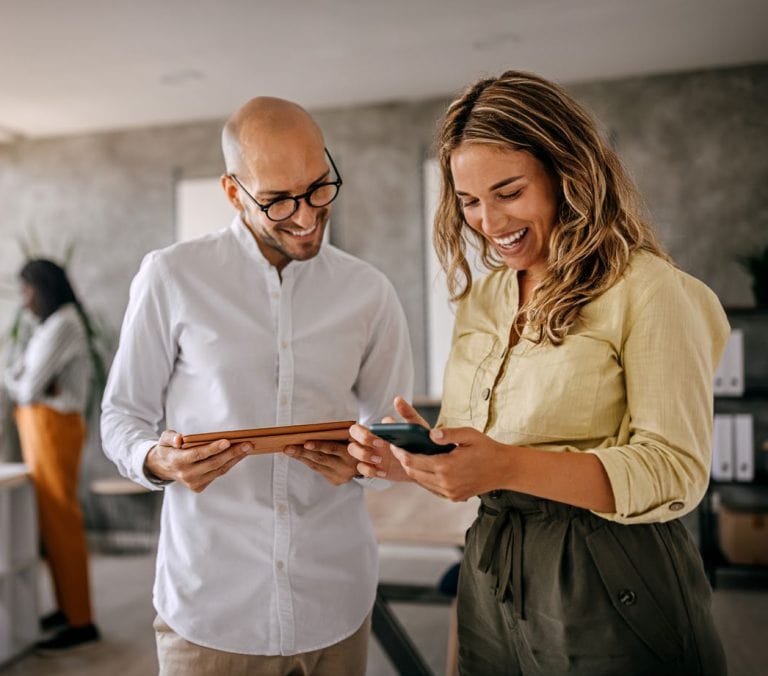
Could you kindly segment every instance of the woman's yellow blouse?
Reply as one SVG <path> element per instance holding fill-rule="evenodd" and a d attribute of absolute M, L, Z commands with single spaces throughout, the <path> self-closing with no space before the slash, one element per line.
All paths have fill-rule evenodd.
<path fill-rule="evenodd" d="M 578 321 L 560 346 L 535 344 L 528 326 L 516 346 L 508 348 L 510 332 L 518 306 L 518 290 L 515 270 L 497 271 L 476 282 L 468 296 L 458 304 L 451 353 L 445 370 L 443 401 L 438 426 L 451 427 L 470 426 L 505 444 L 528 446 L 558 452 L 585 452 L 597 455 L 606 470 L 615 496 L 616 513 L 599 513 L 604 518 L 627 524 L 659 522 L 682 516 L 696 507 L 706 488 L 710 471 L 713 404 L 713 377 L 729 334 L 729 326 L 718 298 L 704 284 L 650 253 L 635 253 L 622 280 L 584 308 Z"/>

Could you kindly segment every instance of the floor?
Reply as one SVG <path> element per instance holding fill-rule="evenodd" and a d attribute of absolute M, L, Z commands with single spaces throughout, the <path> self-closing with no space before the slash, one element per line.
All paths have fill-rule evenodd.
<path fill-rule="evenodd" d="M 92 571 L 97 620 L 103 634 L 102 642 L 53 658 L 28 654 L 0 669 L 1 676 L 97 676 L 118 673 L 122 676 L 149 676 L 157 671 L 151 622 L 153 614 L 150 595 L 153 576 L 153 554 L 144 553 L 129 555 L 93 554 Z M 768 660 L 768 591 L 717 590 L 714 599 L 714 614 L 725 645 L 731 676 L 758 676 L 765 673 Z M 459 555 L 451 549 L 402 546 L 382 546 L 382 578 L 392 582 L 403 581 L 426 582 L 437 580 L 441 574 Z M 436 674 L 444 674 L 449 621 L 448 606 L 407 606 L 401 604 L 394 610 Z M 376 643 L 372 639 L 367 676 L 396 676 L 397 672 Z M 43 589 L 41 596 L 49 598 L 49 590 Z"/>

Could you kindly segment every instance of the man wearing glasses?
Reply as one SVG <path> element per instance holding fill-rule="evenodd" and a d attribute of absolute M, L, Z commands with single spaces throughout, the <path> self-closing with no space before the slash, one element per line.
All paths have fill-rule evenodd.
<path fill-rule="evenodd" d="M 341 443 L 313 442 L 275 454 L 249 455 L 248 443 L 218 442 L 182 450 L 180 434 L 351 419 L 367 424 L 392 413 L 395 394 L 411 394 L 412 360 L 404 314 L 392 286 L 378 270 L 322 241 L 342 180 L 316 123 L 300 106 L 283 100 L 263 97 L 249 101 L 226 122 L 222 137 L 226 170 L 221 186 L 238 213 L 228 229 L 148 254 L 132 284 L 130 298 L 103 405 L 102 434 L 105 451 L 125 476 L 151 489 L 165 490 L 154 594 L 158 656 L 162 675 L 276 674 L 364 675 L 371 613 L 378 574 L 377 549 L 362 493 L 366 481 L 356 476 L 356 462 Z"/>

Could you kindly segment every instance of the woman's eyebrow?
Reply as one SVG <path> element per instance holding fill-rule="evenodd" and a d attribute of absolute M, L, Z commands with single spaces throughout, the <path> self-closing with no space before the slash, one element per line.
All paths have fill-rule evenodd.
<path fill-rule="evenodd" d="M 518 175 L 504 179 L 494 184 L 490 187 L 490 191 L 492 191 L 521 179 L 525 177 L 522 175 Z"/>
<path fill-rule="evenodd" d="M 523 175 L 519 175 L 503 179 L 489 187 L 489 191 L 492 191 L 510 184 L 525 177 Z M 456 195 L 465 196 L 469 196 L 469 194 L 463 191 L 457 190 L 455 192 Z"/>

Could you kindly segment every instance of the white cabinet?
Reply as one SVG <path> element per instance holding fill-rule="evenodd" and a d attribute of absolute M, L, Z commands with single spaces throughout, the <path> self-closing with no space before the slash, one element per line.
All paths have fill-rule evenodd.
<path fill-rule="evenodd" d="M 9 660 L 30 646 L 38 637 L 38 604 L 37 600 L 38 568 L 38 532 L 36 506 L 34 491 L 25 466 L 19 463 L 0 463 L 0 664 Z"/>

